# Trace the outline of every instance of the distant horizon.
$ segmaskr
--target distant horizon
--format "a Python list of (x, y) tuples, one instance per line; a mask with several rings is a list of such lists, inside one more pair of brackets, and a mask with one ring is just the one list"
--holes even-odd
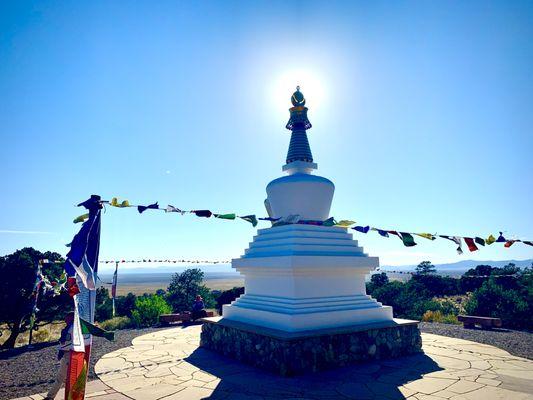
[[(186, 265), (162, 264), (158, 266), (152, 267), (141, 266), (137, 267), (123, 267), (129, 263), (119, 263), (119, 273), (158, 273), (165, 274), (172, 273), (171, 269), (174, 269), (178, 272), (192, 268), (198, 268), (213, 273), (228, 273), (228, 268), (232, 268), (230, 263), (208, 264), (190, 264)], [(532, 263), (533, 259), (527, 259), (517, 260), (513, 259), (501, 260), (480, 260), (469, 259), (451, 263), (431, 263), (438, 268), (444, 266), (469, 263), (476, 264), (471, 267), (482, 264), (496, 264), (509, 263), (513, 262), (523, 266), (528, 263)], [(105, 268), (99, 267), (99, 274), (110, 275), (115, 271), (114, 265), (110, 266), (103, 264), (107, 266)], [(381, 265), (380, 268), (412, 268), (420, 263), (414, 263), (416, 264), (394, 265)], [(427, 260), (422, 260), (419, 262), (426, 261)], [(237, 273), (237, 270), (232, 269)]]

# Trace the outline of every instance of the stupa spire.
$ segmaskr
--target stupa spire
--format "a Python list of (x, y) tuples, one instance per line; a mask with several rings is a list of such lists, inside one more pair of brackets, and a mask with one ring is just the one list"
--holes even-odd
[(286, 160), (286, 164), (283, 169), (289, 172), (305, 172), (309, 173), (312, 169), (318, 168), (313, 162), (312, 154), (308, 140), (306, 130), (313, 127), (307, 117), (308, 108), (304, 106), (306, 101), (298, 85), (296, 90), (291, 97), (291, 101), (293, 105), (290, 109), (290, 118), (286, 126), (286, 128), (292, 131), (291, 138)]

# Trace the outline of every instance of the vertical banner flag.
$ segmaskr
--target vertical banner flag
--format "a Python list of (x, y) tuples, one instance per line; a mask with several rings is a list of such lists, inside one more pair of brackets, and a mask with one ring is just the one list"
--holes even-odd
[(116, 262), (116, 266), (112, 281), (112, 291), (111, 289), (112, 295), (112, 316), (115, 317), (115, 303), (116, 293), (117, 281), (118, 275), (117, 277), (118, 269), (118, 262)]
[[(89, 217), (83, 224), (80, 230), (74, 237), (64, 267), (69, 279), (69, 292), (73, 294), (74, 302), (75, 316), (73, 332), (73, 337), (79, 334), (80, 338), (75, 346), (73, 341), (73, 348), (70, 353), (70, 362), (65, 384), (65, 400), (83, 400), (85, 395), (85, 389), (92, 339), (90, 334), (84, 335), (81, 331), (80, 318), (90, 323), (94, 323), (95, 297), (95, 285), (97, 274), (100, 241), (101, 213), (102, 206), (100, 196), (92, 195), (90, 199), (78, 205), (86, 208), (89, 212)], [(76, 323), (80, 328), (76, 333)]]

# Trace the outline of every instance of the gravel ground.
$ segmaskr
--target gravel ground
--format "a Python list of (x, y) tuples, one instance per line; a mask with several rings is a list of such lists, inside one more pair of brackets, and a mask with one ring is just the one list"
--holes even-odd
[(484, 330), (480, 329), (464, 329), (462, 325), (455, 325), (438, 323), (420, 322), (419, 327), (422, 332), (463, 339), (494, 346), (503, 349), (516, 356), (531, 359), (533, 359), (533, 333), (503, 329)]
[[(37, 345), (32, 349), (21, 347), (14, 350), (0, 351), (0, 400), (5, 400), (29, 395), (46, 391), (53, 382), (59, 365), (56, 357), (57, 353), (57, 342)], [(500, 329), (500, 330), (487, 331), (479, 329), (465, 329), (460, 325), (452, 325), (436, 323), (426, 323), (422, 322), (419, 329), (424, 332), (468, 340), (491, 345), (501, 348), (517, 356), (533, 359), (533, 334), (525, 332)], [(114, 343), (101, 338), (94, 338), (89, 379), (96, 379), (94, 372), (94, 361), (111, 351), (131, 345), (131, 340), (135, 337), (157, 330), (158, 329), (126, 330), (118, 331)]]
[[(47, 391), (55, 379), (55, 374), (59, 367), (59, 361), (57, 361), (57, 349), (58, 341), (35, 345), (31, 350), (25, 346), (10, 350), (0, 351), (0, 399), (5, 400)], [(89, 381), (97, 378), (94, 372), (95, 361), (111, 351), (125, 347), (130, 346), (132, 339), (138, 336), (162, 329), (150, 328), (151, 329), (125, 330), (117, 331), (115, 341), (111, 342), (102, 338), (94, 337), (93, 342), (89, 375)]]

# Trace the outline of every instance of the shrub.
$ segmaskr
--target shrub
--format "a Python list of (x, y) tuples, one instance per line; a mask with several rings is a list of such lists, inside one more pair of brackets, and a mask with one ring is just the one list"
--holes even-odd
[(473, 315), (500, 318), (505, 326), (512, 327), (531, 329), (533, 328), (533, 320), (530, 311), (527, 294), (519, 291), (506, 289), (502, 286), (497, 284), (493, 277), (488, 281), (484, 282), (482, 286), (471, 295), (465, 306), (465, 310), (468, 314)]
[(118, 296), (115, 300), (116, 315), (121, 316), (126, 316), (131, 317), (133, 311), (135, 307), (135, 302), (137, 297), (134, 293), (129, 293), (125, 296)]
[(149, 296), (138, 297), (135, 302), (135, 309), (132, 313), (132, 319), (136, 327), (147, 327), (155, 325), (158, 323), (158, 319), (160, 315), (170, 313), (172, 309), (162, 296), (155, 295), (147, 295)]
[(201, 285), (205, 274), (199, 269), (188, 269), (183, 272), (174, 274), (168, 287), (167, 292), (167, 300), (175, 312), (180, 312), (186, 310), (190, 310), (197, 294), (203, 297), (204, 303), (206, 308), (212, 308), (216, 305), (214, 299), (209, 290), (205, 285)]
[(118, 316), (120, 317), (115, 317), (107, 320), (100, 323), (99, 324), (100, 327), (105, 330), (112, 331), (131, 328), (133, 325), (133, 323), (131, 319), (125, 316)]
[(424, 313), (422, 317), (422, 321), (427, 322), (436, 322), (452, 324), (459, 324), (459, 321), (457, 320), (457, 316), (452, 314), (444, 314), (440, 311), (433, 311), (429, 310)]
[(411, 284), (415, 282), (423, 286), (428, 293), (431, 297), (437, 296), (448, 295), (453, 295), (459, 293), (459, 280), (454, 278), (431, 274), (417, 274), (412, 277)]
[(235, 287), (231, 289), (230, 290), (224, 291), (217, 297), (216, 301), (217, 305), (216, 306), (217, 310), (220, 315), (222, 314), (222, 305), (227, 304), (229, 304), (240, 296), (245, 293), (245, 288), (243, 287)]

